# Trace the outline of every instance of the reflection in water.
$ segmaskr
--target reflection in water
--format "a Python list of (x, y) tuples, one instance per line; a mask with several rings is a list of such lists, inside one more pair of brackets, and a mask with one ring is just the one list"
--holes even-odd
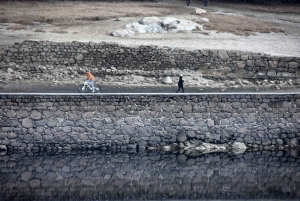
[(0, 193), (2, 200), (114, 200), (132, 199), (136, 200), (147, 199), (151, 200), (166, 199), (300, 199), (300, 158), (291, 156), (290, 153), (280, 152), (263, 151), (261, 152), (249, 152), (239, 155), (230, 155), (225, 153), (209, 154), (190, 158), (184, 155), (178, 154), (143, 153), (109, 153), (97, 152), (44, 154), (38, 153), (30, 153), (31, 155), (20, 153), (12, 153), (8, 155), (0, 156), (0, 182), (1, 186)]

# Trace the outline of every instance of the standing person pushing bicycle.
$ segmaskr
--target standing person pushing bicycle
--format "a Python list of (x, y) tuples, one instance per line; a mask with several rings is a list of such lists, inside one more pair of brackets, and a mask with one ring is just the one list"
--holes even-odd
[(87, 70), (83, 70), (84, 74), (85, 72), (88, 79), (88, 81), (92, 86), (92, 92), (95, 93), (94, 81), (94, 77), (91, 73), (90, 70), (86, 69)]

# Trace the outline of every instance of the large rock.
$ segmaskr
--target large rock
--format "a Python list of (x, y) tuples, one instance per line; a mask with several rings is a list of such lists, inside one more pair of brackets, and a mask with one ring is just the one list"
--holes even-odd
[(137, 22), (132, 22), (130, 23), (126, 25), (125, 24), (125, 28), (129, 29), (133, 29), (135, 32), (140, 33), (146, 33), (146, 29), (147, 25), (143, 25)]
[(245, 152), (247, 148), (247, 147), (244, 143), (238, 142), (234, 142), (232, 145), (232, 152), (236, 154), (240, 154)]
[(111, 31), (111, 35), (117, 37), (130, 37), (136, 34), (135, 33), (135, 32), (131, 30), (117, 30), (112, 32)]
[(138, 21), (140, 24), (147, 25), (152, 24), (156, 24), (160, 23), (161, 20), (157, 17), (145, 17)]
[(169, 17), (165, 18), (161, 20), (157, 17), (146, 17), (137, 22), (132, 22), (126, 25), (125, 26), (126, 29), (122, 30), (118, 30), (111, 32), (112, 37), (113, 36), (120, 37), (130, 37), (134, 35), (136, 33), (165, 33), (170, 32), (174, 33), (181, 32), (189, 32), (193, 30), (203, 30), (203, 26), (193, 21), (185, 20), (180, 20), (175, 18)]
[(204, 14), (202, 13), (206, 13), (206, 10), (201, 9), (199, 8), (195, 8), (194, 13), (194, 14), (199, 15)]
[(34, 123), (31, 119), (27, 118), (25, 119), (23, 119), (22, 122), (22, 126), (25, 128), (32, 128), (34, 125)]
[(187, 20), (174, 20), (174, 21), (169, 24), (170, 25), (164, 25), (167, 26), (167, 31), (172, 33), (183, 32), (189, 32), (193, 30), (203, 30), (203, 26), (195, 22)]
[(149, 24), (148, 26), (147, 24), (146, 31), (148, 33), (166, 33), (166, 32), (160, 25), (156, 24)]
[(172, 83), (172, 79), (168, 76), (162, 79), (162, 83), (167, 84), (171, 84)]
[(7, 151), (7, 146), (5, 145), (0, 145), (0, 151)]
[(226, 151), (226, 147), (222, 145), (214, 144), (207, 143), (203, 143), (193, 149), (200, 151), (204, 153), (222, 152)]

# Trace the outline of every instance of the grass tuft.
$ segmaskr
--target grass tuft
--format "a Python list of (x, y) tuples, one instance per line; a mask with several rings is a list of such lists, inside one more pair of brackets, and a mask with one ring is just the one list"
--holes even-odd
[(232, 15), (218, 14), (210, 13), (206, 13), (202, 16), (209, 19), (209, 22), (204, 24), (205, 29), (210, 30), (217, 30), (220, 32), (225, 32), (232, 33), (238, 35), (248, 36), (257, 33), (283, 32), (284, 31), (277, 27), (277, 24), (249, 17)]
[(13, 30), (13, 31), (26, 29), (27, 28), (21, 25), (13, 25), (8, 27), (7, 26), (7, 30)]

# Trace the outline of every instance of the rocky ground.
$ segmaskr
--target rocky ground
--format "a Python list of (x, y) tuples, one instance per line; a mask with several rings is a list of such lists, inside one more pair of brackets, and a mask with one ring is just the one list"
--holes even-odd
[[(110, 33), (116, 30), (123, 28), (126, 24), (139, 21), (142, 17), (128, 17), (99, 21), (91, 21), (83, 25), (77, 26), (56, 26), (52, 24), (40, 23), (29, 25), (26, 29), (16, 30), (5, 29), (12, 24), (6, 23), (0, 23), (1, 32), (0, 35), (0, 47), (2, 47), (26, 40), (78, 41), (111, 42), (115, 42), (129, 46), (146, 45), (153, 45), (174, 47), (178, 47), (188, 49), (218, 49), (237, 50), (255, 52), (260, 52), (266, 54), (284, 56), (300, 56), (300, 16), (296, 14), (280, 14), (219, 7), (219, 6), (210, 5), (206, 10), (212, 12), (233, 15), (242, 15), (277, 22), (284, 31), (280, 33), (267, 33), (263, 34), (259, 33), (248, 36), (241, 36), (228, 33), (223, 33), (212, 30), (205, 30), (204, 32), (182, 33), (143, 33), (137, 34), (131, 37), (113, 37)], [(161, 79), (149, 78), (143, 76), (136, 72), (129, 73), (125, 76), (116, 76), (96, 77), (97, 83), (103, 85), (107, 92), (172, 92), (177, 89), (177, 80), (179, 74), (183, 74), (185, 82), (186, 92), (231, 91), (299, 91), (298, 83), (294, 83), (289, 80), (277, 81), (265, 80), (253, 83), (243, 80), (220, 82), (203, 78), (200, 74), (184, 71), (175, 71), (171, 72), (166, 72), (166, 76)], [(0, 70), (0, 92), (77, 92), (76, 88), (83, 80), (84, 76), (80, 73), (79, 68), (75, 70), (71, 67), (65, 71), (57, 69), (50, 74), (37, 74), (33, 75), (23, 71), (13, 70), (19, 67), (12, 63), (9, 68), (4, 70)], [(193, 13), (196, 8), (203, 8), (201, 2), (192, 3), (188, 8), (189, 12), (180, 15), (175, 13), (164, 17), (171, 17), (184, 20), (192, 20), (199, 17)], [(51, 66), (40, 66), (40, 68), (54, 68)], [(49, 31), (56, 28), (56, 33)], [(172, 82), (165, 83), (166, 78)], [(43, 30), (43, 32), (37, 32), (33, 30)], [(182, 7), (187, 8), (183, 3)], [(176, 1), (177, 4), (182, 2)]]

